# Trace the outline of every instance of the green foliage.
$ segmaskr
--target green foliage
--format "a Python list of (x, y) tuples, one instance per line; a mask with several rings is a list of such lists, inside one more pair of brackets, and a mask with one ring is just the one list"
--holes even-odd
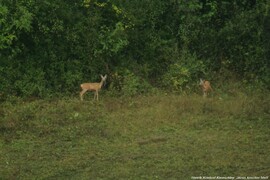
[(128, 41), (126, 37), (125, 39), (125, 32), (124, 34), (125, 28), (122, 22), (117, 22), (119, 23), (116, 23), (115, 27), (112, 31), (108, 28), (106, 27), (102, 27), (101, 32), (98, 39), (101, 45), (101, 49), (97, 50), (96, 54), (97, 53), (103, 54), (104, 53), (110, 55), (108, 56), (113, 56), (111, 55), (116, 54), (128, 45)]
[(12, 46), (22, 33), (30, 31), (32, 27), (31, 24), (33, 20), (33, 15), (22, 3), (18, 2), (14, 4), (4, 0), (3, 5), (1, 2), (0, 11), (0, 50), (2, 50), (12, 48), (14, 49), (14, 46)]
[(40, 2), (23, 0), (19, 1), (11, 0), (0, 0), (0, 76), (0, 90), (5, 93), (16, 94), (22, 96), (49, 96), (59, 93), (73, 94), (82, 81), (95, 81), (99, 74), (109, 74), (121, 68), (130, 70), (119, 72), (120, 78), (112, 81), (112, 87), (129, 95), (139, 94), (147, 91), (149, 86), (148, 82), (157, 87), (163, 86), (177, 91), (192, 87), (200, 76), (205, 75), (212, 79), (216, 79), (208, 75), (216, 75), (225, 69), (231, 72), (223, 75), (235, 74), (238, 80), (268, 88), (270, 83), (269, 69), (270, 65), (269, 30), (269, 10), (270, 6), (268, 1), (241, 1), (235, 0), (231, 2), (214, 0), (200, 1), (195, 0), (159, 1), (140, 1), (136, 0), (129, 2), (112, 0), (108, 1), (88, 0), (74, 1), (58, 0), (60, 1), (46, 0)]
[(228, 22), (222, 30), (220, 35), (224, 40), (224, 48), (226, 52), (226, 57), (228, 60), (230, 70), (231, 69), (238, 72), (241, 75), (243, 75), (249, 79), (254, 79), (256, 75), (255, 74), (259, 71), (266, 66), (266, 60), (264, 56), (265, 53), (261, 43), (260, 36), (262, 29), (261, 22), (254, 23), (258, 17), (254, 12), (247, 12), (245, 13), (241, 13), (231, 20), (234, 22)]
[(127, 69), (123, 68), (121, 68), (114, 73), (112, 74), (110, 87), (109, 89), (116, 93), (126, 96), (132, 96), (137, 95), (143, 93), (150, 92), (152, 88), (150, 84), (146, 82), (146, 80), (135, 75), (134, 73)]
[(45, 74), (42, 69), (34, 69), (30, 67), (26, 70), (24, 74), (21, 74), (21, 77), (16, 80), (13, 85), (14, 90), (21, 96), (36, 96), (40, 97), (47, 93), (46, 90), (46, 83)]
[(167, 89), (175, 90), (176, 91), (193, 88), (197, 85), (199, 78), (206, 74), (206, 70), (205, 66), (202, 61), (197, 59), (196, 55), (193, 54), (193, 55), (188, 52), (184, 51), (181, 57), (172, 64), (170, 66), (167, 72), (166, 72), (162, 78), (162, 85)]

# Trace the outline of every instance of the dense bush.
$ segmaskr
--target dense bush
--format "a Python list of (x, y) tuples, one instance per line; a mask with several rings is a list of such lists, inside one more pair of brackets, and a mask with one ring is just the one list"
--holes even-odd
[(206, 72), (205, 66), (202, 61), (197, 59), (196, 55), (192, 55), (187, 52), (184, 51), (181, 57), (174, 63), (170, 65), (168, 70), (164, 75), (162, 79), (162, 84), (167, 88), (174, 90), (180, 91), (185, 89), (189, 89), (195, 85), (197, 86), (198, 84), (199, 78), (203, 78), (205, 76)]
[(99, 74), (106, 74), (115, 75), (117, 69), (126, 69), (118, 73), (120, 77), (113, 77), (107, 78), (112, 89), (122, 91), (127, 95), (133, 95), (147, 91), (150, 86), (165, 87), (176, 90), (188, 89), (201, 75), (213, 80), (223, 68), (237, 75), (240, 80), (251, 83), (256, 83), (269, 88), (270, 81), (269, 66), (270, 68), (269, 31), (270, 2), (266, 1), (235, 0), (231, 2), (213, 0), (209, 1), (199, 0), (184, 1), (184, 0), (154, 2), (150, 1), (136, 1), (128, 2), (112, 0), (108, 1), (87, 0), (73, 1), (62, 0), (58, 1), (48, 0), (40, 2), (30, 1), (1, 0), (0, 13), (0, 89), (2, 93), (23, 96), (44, 96), (55, 93), (74, 93), (77, 89), (79, 84), (84, 81), (95, 81)]
[(152, 87), (145, 79), (141, 78), (130, 71), (131, 70), (125, 69), (119, 69), (119, 70), (112, 74), (111, 79), (110, 87), (109, 88), (112, 92), (113, 93), (119, 94), (125, 96), (132, 96), (144, 93), (150, 92), (152, 89)]

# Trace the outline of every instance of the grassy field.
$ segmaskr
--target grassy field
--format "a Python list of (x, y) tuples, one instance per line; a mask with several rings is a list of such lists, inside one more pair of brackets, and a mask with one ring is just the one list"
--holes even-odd
[(0, 110), (0, 179), (151, 179), (190, 179), (197, 176), (270, 176), (270, 170), (270, 97), (267, 93), (248, 96), (242, 92), (237, 94), (220, 97), (213, 96), (205, 99), (196, 94), (186, 95), (168, 95), (164, 94), (144, 96), (139, 96), (131, 98), (114, 98), (101, 94), (99, 103), (91, 101), (92, 95), (88, 95), (85, 102), (80, 102), (78, 97), (41, 100), (26, 101), (15, 98), (1, 103)]

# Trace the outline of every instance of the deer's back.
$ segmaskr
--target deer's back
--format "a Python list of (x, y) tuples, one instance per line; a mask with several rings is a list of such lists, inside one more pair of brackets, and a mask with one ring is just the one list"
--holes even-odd
[(212, 90), (211, 86), (209, 81), (206, 81), (204, 82), (202, 87), (204, 91), (208, 91)]
[(81, 83), (81, 88), (84, 89), (91, 90), (95, 90), (100, 89), (100, 83), (83, 83), (82, 85)]

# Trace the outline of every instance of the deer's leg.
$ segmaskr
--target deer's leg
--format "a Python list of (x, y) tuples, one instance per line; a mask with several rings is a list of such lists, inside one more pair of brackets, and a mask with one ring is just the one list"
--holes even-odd
[(83, 97), (84, 93), (88, 90), (84, 89), (80, 92), (80, 97), (81, 101), (83, 101)]
[(204, 90), (203, 95), (203, 97), (206, 98), (207, 96), (207, 94)]
[(96, 92), (95, 90), (94, 97), (94, 101), (96, 97)]
[(98, 100), (98, 91), (99, 90), (95, 91), (94, 99), (95, 101), (95, 99)]

